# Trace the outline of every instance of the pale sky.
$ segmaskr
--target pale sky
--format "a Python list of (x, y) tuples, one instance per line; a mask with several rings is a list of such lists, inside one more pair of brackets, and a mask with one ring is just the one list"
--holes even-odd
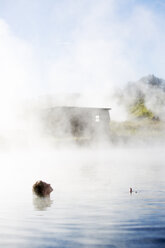
[(129, 81), (135, 81), (148, 74), (152, 74), (165, 79), (165, 0), (0, 0), (0, 95), (1, 99), (19, 95), (32, 95), (64, 93), (81, 92), (111, 92), (113, 88), (122, 86)]

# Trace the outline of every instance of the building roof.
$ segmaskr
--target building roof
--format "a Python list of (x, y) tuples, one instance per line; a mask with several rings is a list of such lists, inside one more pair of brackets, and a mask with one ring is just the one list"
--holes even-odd
[(62, 108), (75, 109), (83, 109), (98, 110), (111, 110), (111, 108), (107, 108), (95, 107), (84, 107), (80, 106), (82, 107), (78, 106), (56, 106), (47, 108), (48, 109)]

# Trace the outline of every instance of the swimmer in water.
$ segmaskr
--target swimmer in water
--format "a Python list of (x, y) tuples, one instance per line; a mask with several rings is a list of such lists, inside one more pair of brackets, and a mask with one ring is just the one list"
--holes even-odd
[(133, 189), (131, 187), (129, 191), (131, 195), (133, 192), (136, 193), (137, 193), (137, 191), (133, 191)]
[(37, 181), (33, 186), (33, 192), (38, 196), (43, 197), (50, 196), (50, 194), (53, 190), (53, 189), (50, 184), (47, 183), (40, 180), (41, 181)]

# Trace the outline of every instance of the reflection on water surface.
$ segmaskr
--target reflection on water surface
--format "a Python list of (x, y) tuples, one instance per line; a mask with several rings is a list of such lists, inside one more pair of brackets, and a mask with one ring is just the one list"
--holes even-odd
[[(96, 150), (98, 151), (85, 152), (84, 150), (77, 151), (30, 152), (7, 154), (1, 154), (0, 160), (1, 164), (0, 184), (1, 192), (0, 221), (0, 247), (71, 247), (96, 247), (100, 247), (148, 248), (165, 247), (165, 171), (163, 149), (145, 150), (109, 149), (105, 151)], [(32, 194), (32, 184), (39, 179), (50, 182), (54, 190), (49, 198), (38, 198)], [(138, 194), (128, 192), (130, 187), (137, 190)]]
[(43, 197), (33, 196), (33, 204), (35, 208), (35, 210), (43, 211), (47, 210), (47, 208), (51, 206), (53, 202), (54, 201), (49, 198), (51, 197)]

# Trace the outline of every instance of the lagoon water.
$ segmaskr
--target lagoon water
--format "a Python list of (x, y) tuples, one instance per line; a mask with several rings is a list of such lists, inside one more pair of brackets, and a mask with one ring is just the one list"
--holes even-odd
[[(48, 151), (44, 150), (40, 150), (12, 152), (4, 152), (0, 154), (0, 164), (1, 168), (0, 179), (1, 204), (0, 205), (0, 247), (24, 248), (27, 247), (35, 248), (62, 247), (74, 248), (165, 248), (165, 165), (164, 148), (152, 148), (139, 149), (131, 148), (108, 148), (105, 150), (98, 149), (89, 151), (83, 150), (54, 150)], [(54, 189), (50, 198), (40, 199), (36, 197), (32, 194), (32, 186), (35, 181), (40, 179), (51, 183)], [(138, 192), (130, 194), (128, 189), (131, 187)]]

